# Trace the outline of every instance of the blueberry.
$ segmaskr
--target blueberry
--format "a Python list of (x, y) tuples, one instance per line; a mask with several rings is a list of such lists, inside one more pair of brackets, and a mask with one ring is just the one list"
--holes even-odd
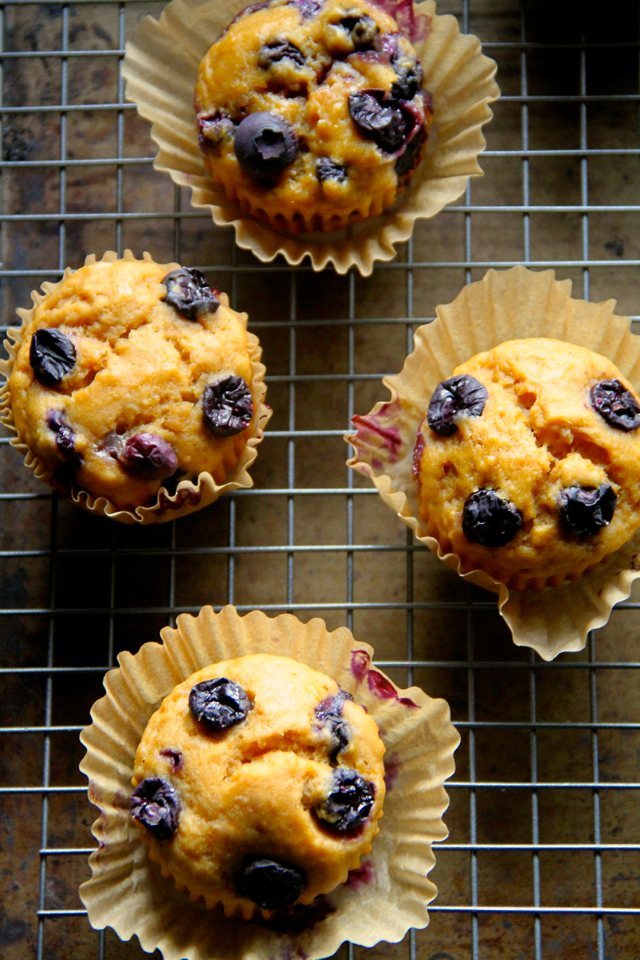
[(407, 144), (406, 148), (396, 161), (394, 168), (399, 180), (416, 167), (421, 151), (426, 135), (424, 126), (422, 126), (414, 136)]
[(130, 804), (130, 810), (134, 818), (144, 825), (158, 840), (171, 839), (177, 828), (181, 807), (180, 798), (172, 785), (158, 777), (150, 777), (142, 781), (135, 789), (132, 794)]
[(268, 69), (273, 64), (279, 62), (284, 59), (288, 59), (300, 66), (304, 66), (305, 62), (305, 58), (301, 51), (293, 44), (287, 41), (282, 40), (269, 43), (263, 46), (258, 53), (258, 65), (264, 69)]
[(158, 751), (160, 756), (167, 759), (171, 766), (172, 772), (180, 772), (184, 766), (184, 760), (182, 752), (176, 748), (163, 748)]
[(56, 447), (62, 458), (73, 469), (78, 469), (81, 463), (82, 458), (77, 452), (75, 446), (75, 433), (72, 427), (68, 423), (63, 410), (53, 410), (48, 413), (46, 422), (48, 427), (56, 434)]
[(301, 868), (266, 858), (261, 858), (246, 863), (236, 875), (235, 880), (236, 889), (240, 895), (250, 900), (265, 910), (275, 910), (291, 906), (299, 897), (307, 884), (306, 875)]
[(223, 677), (198, 682), (192, 688), (189, 695), (189, 709), (196, 720), (204, 722), (211, 731), (220, 732), (243, 721), (253, 706), (246, 693), (240, 685)]
[(235, 129), (235, 125), (231, 118), (218, 112), (209, 116), (202, 116), (198, 118), (198, 123), (199, 135), (198, 139), (199, 145), (202, 150), (216, 152), (225, 137), (234, 133)]
[(302, 20), (306, 20), (311, 18), (317, 14), (322, 8), (324, 0), (289, 0), (293, 5), (298, 7), (300, 10)]
[(319, 157), (316, 163), (316, 174), (318, 181), (322, 183), (328, 180), (334, 180), (340, 183), (346, 182), (347, 177), (346, 167), (334, 161), (328, 157)]
[(123, 448), (123, 438), (114, 430), (107, 433), (97, 444), (97, 450), (113, 459), (119, 459), (122, 454)]
[(398, 34), (385, 33), (377, 36), (374, 42), (374, 48), (392, 63), (398, 58)]
[(176, 309), (179, 314), (186, 319), (197, 320), (200, 313), (214, 313), (218, 308), (220, 304), (215, 291), (210, 288), (202, 272), (196, 268), (187, 268), (183, 267), (169, 273), (164, 277), (162, 283), (167, 287), (167, 292), (161, 299)]
[(591, 388), (591, 401), (593, 407), (611, 427), (628, 432), (636, 430), (640, 425), (640, 405), (631, 392), (625, 388), (618, 379), (602, 380)]
[(375, 785), (371, 782), (367, 781), (354, 770), (345, 768), (339, 768), (334, 771), (332, 788), (327, 798), (315, 808), (316, 816), (333, 829), (341, 833), (356, 829), (362, 826), (369, 817), (375, 798)]
[(488, 396), (488, 392), (484, 385), (470, 375), (457, 375), (441, 382), (437, 386), (433, 394), (428, 408), (427, 421), (432, 430), (442, 436), (450, 436), (458, 430), (457, 420), (461, 417), (467, 416), (478, 417), (482, 415)]
[(237, 127), (234, 138), (234, 148), (239, 164), (246, 173), (257, 179), (270, 179), (281, 173), (294, 162), (298, 153), (298, 138), (291, 126), (282, 118), (275, 114), (263, 110), (248, 115)]
[(411, 100), (416, 94), (422, 83), (423, 77), (422, 67), (417, 60), (412, 63), (408, 62), (401, 62), (399, 58), (393, 58), (392, 62), (397, 78), (393, 83), (391, 87), (391, 95), (394, 99), (401, 100)]
[(356, 50), (360, 50), (371, 47), (379, 33), (379, 28), (373, 19), (366, 14), (359, 17), (345, 17), (340, 21), (340, 25), (351, 35), (351, 39)]
[(62, 424), (59, 429), (57, 434), (56, 443), (58, 449), (62, 456), (66, 461), (79, 460), (75, 447), (75, 433), (69, 424)]
[(315, 716), (330, 730), (331, 738), (330, 758), (331, 762), (335, 762), (339, 752), (345, 748), (349, 742), (349, 727), (342, 717), (342, 709), (346, 700), (353, 700), (353, 696), (341, 689), (336, 694), (325, 699), (315, 708)]
[(63, 378), (73, 370), (76, 362), (76, 349), (70, 338), (56, 328), (42, 328), (35, 331), (31, 340), (29, 357), (31, 366), (37, 379), (45, 386), (54, 386), (60, 383)]
[(221, 437), (227, 437), (240, 432), (249, 426), (253, 413), (253, 402), (251, 392), (247, 384), (240, 376), (229, 376), (219, 381), (206, 386), (203, 395), (203, 418), (205, 423), (214, 435)]
[(178, 465), (177, 457), (172, 447), (162, 437), (149, 433), (140, 433), (128, 438), (118, 459), (128, 471), (145, 479), (152, 480), (161, 480), (174, 474)]
[(567, 533), (583, 537), (595, 534), (602, 528), (610, 523), (616, 507), (617, 497), (611, 486), (607, 484), (603, 484), (598, 487), (587, 487), (573, 486), (562, 489), (557, 499), (560, 524)]
[(385, 152), (393, 153), (401, 147), (410, 128), (406, 118), (396, 101), (392, 100), (385, 100), (385, 95), (383, 91), (376, 90), (349, 94), (349, 110), (352, 118), (364, 136), (375, 141), (378, 147)]
[(499, 497), (495, 491), (488, 489), (480, 489), (469, 496), (465, 501), (462, 522), (463, 531), (468, 540), (485, 546), (494, 547), (502, 546), (510, 542), (523, 523), (522, 514), (515, 506), (508, 501)]

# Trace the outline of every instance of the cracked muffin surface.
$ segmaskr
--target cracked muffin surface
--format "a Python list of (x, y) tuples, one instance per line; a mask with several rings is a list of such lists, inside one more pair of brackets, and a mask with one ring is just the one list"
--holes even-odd
[(230, 309), (226, 295), (210, 288), (199, 271), (183, 268), (170, 270), (148, 259), (90, 263), (69, 275), (41, 300), (23, 332), (9, 381), (13, 420), (21, 439), (46, 467), (52, 484), (66, 494), (72, 489), (85, 490), (125, 510), (154, 503), (162, 485), (171, 492), (182, 478), (196, 482), (201, 471), (209, 473), (218, 484), (237, 463), (255, 424), (258, 405), (253, 394), (252, 366), (243, 316)]
[(640, 404), (632, 387), (611, 361), (585, 348), (564, 342), (541, 338), (505, 342), (455, 368), (453, 376), (437, 386), (417, 438), (413, 461), (422, 518), (428, 535), (437, 539), (443, 552), (455, 552), (462, 560), (463, 572), (478, 568), (515, 590), (538, 589), (576, 577), (626, 543), (640, 526)]
[(209, 665), (175, 687), (149, 721), (136, 754), (131, 809), (153, 860), (195, 899), (203, 899), (210, 909), (221, 902), (227, 915), (239, 914), (249, 919), (257, 909), (267, 918), (275, 910), (308, 903), (347, 880), (348, 871), (359, 867), (361, 856), (370, 851), (385, 797), (383, 747), (375, 721), (330, 678), (289, 658), (259, 654)]
[(425, 149), (434, 111), (416, 51), (390, 15), (370, 0), (275, 0), (246, 7), (212, 46), (200, 64), (194, 99), (201, 147), (213, 179), (245, 211), (279, 229), (294, 233), (314, 230), (333, 231), (383, 211), (406, 186)]

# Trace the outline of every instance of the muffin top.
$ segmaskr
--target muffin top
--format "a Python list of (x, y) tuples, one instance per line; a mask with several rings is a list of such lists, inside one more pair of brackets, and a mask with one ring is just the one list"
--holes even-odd
[(228, 195), (250, 212), (288, 230), (309, 229), (329, 230), (377, 213), (393, 202), (422, 156), (433, 111), (430, 97), (423, 88), (422, 69), (415, 50), (391, 16), (369, 0), (273, 0), (247, 7), (213, 45), (200, 63), (195, 99), (200, 141), (214, 179), (224, 187)]
[(249, 919), (257, 908), (267, 916), (274, 910), (309, 903), (319, 894), (328, 892), (347, 879), (348, 870), (357, 868), (377, 832), (385, 793), (382, 743), (375, 722), (333, 679), (289, 658), (258, 654), (209, 665), (178, 685), (150, 719), (136, 753), (131, 808), (153, 860), (194, 898), (204, 898), (209, 908), (221, 902), (228, 916), (239, 912)]
[(88, 264), (66, 277), (37, 306), (22, 333), (9, 382), (13, 419), (22, 440), (41, 460), (54, 486), (67, 494), (73, 487), (110, 500), (116, 507), (127, 508), (153, 503), (162, 485), (171, 490), (180, 479), (196, 479), (205, 470), (220, 484), (246, 442), (256, 405), (252, 396), (252, 366), (245, 329), (246, 317), (230, 310), (227, 296), (209, 288), (201, 272), (182, 268), (170, 270), (151, 261), (123, 260)]
[(466, 571), (479, 568), (516, 590), (559, 584), (565, 577), (574, 577), (621, 547), (640, 525), (640, 405), (632, 387), (611, 361), (587, 349), (568, 343), (542, 338), (505, 342), (457, 367), (452, 377), (437, 386), (419, 431), (414, 454), (414, 473), (418, 482), (420, 511), (429, 535), (437, 538), (443, 551), (458, 554)]

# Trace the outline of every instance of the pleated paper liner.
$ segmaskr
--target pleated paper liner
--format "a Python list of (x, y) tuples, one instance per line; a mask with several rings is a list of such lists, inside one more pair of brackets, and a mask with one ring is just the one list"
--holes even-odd
[(192, 188), (192, 206), (209, 210), (216, 225), (235, 227), (237, 244), (265, 263), (282, 254), (289, 264), (296, 265), (309, 255), (314, 270), (321, 270), (330, 262), (340, 275), (355, 265), (364, 276), (371, 274), (375, 260), (388, 261), (396, 255), (395, 245), (410, 238), (416, 219), (431, 217), (463, 194), (470, 176), (483, 175), (477, 157), (486, 146), (481, 127), (493, 117), (489, 104), (500, 96), (495, 79), (496, 63), (482, 54), (478, 38), (460, 33), (456, 18), (450, 15), (438, 16), (431, 0), (412, 7), (406, 0), (382, 4), (409, 34), (422, 62), (426, 88), (433, 96), (435, 115), (426, 153), (405, 191), (386, 212), (338, 232), (292, 235), (274, 230), (241, 210), (227, 198), (222, 188), (212, 182), (198, 144), (193, 98), (200, 60), (231, 20), (247, 5), (246, 0), (173, 0), (164, 9), (159, 21), (147, 16), (127, 44), (123, 67), (127, 99), (134, 101), (141, 116), (152, 123), (151, 136), (159, 148), (153, 166), (169, 174), (176, 184)]
[[(120, 509), (104, 497), (95, 497), (90, 492), (73, 488), (69, 500), (93, 514), (106, 516), (121, 523), (142, 525), (173, 520), (209, 505), (225, 492), (236, 489), (252, 487), (253, 483), (248, 470), (257, 457), (257, 447), (264, 435), (264, 429), (273, 412), (264, 403), (267, 388), (264, 383), (265, 367), (260, 361), (262, 351), (257, 336), (247, 332), (248, 346), (257, 398), (257, 407), (251, 425), (252, 434), (233, 469), (229, 471), (225, 483), (219, 485), (208, 472), (199, 473), (197, 485), (186, 479), (178, 483), (175, 493), (171, 494), (164, 486), (160, 488), (156, 502), (149, 506), (140, 506), (133, 510)], [(23, 322), (20, 327), (8, 329), (8, 339), (4, 343), (9, 360), (0, 360), (0, 373), (5, 376), (7, 381), (0, 391), (0, 420), (14, 432), (10, 442), (24, 457), (24, 463), (42, 481), (49, 482), (50, 474), (40, 460), (22, 440), (16, 428), (12, 414), (8, 382), (25, 328), (32, 318), (35, 309), (59, 284), (46, 282), (42, 284), (44, 295), (34, 290), (31, 294), (34, 306), (31, 310), (21, 309), (17, 311)], [(115, 252), (107, 251), (100, 262), (115, 262), (119, 259)], [(122, 259), (126, 261), (136, 260), (131, 251), (126, 249)], [(161, 264), (167, 272), (179, 268), (177, 263)], [(85, 265), (95, 263), (97, 258), (93, 254), (86, 257)], [(152, 261), (150, 254), (144, 252), (142, 260)], [(72, 269), (66, 268), (63, 279), (70, 275)], [(247, 314), (241, 316), (246, 330)]]
[(571, 298), (571, 280), (556, 281), (554, 271), (533, 272), (519, 265), (502, 273), (490, 269), (482, 280), (466, 286), (452, 303), (437, 307), (437, 321), (417, 328), (413, 353), (408, 356), (399, 375), (383, 379), (391, 394), (390, 400), (378, 403), (367, 416), (355, 418), (356, 434), (345, 437), (356, 451), (347, 464), (373, 481), (383, 499), (427, 547), (466, 580), (498, 594), (498, 609), (510, 628), (515, 645), (531, 647), (545, 660), (553, 660), (559, 653), (584, 649), (588, 631), (606, 624), (615, 603), (629, 596), (632, 582), (640, 575), (640, 534), (576, 580), (538, 592), (509, 590), (481, 570), (465, 570), (457, 554), (443, 553), (436, 539), (428, 536), (420, 518), (416, 484), (412, 472), (412, 458), (418, 428), (427, 412), (428, 402), (437, 384), (451, 375), (454, 368), (476, 354), (512, 339), (545, 337), (577, 344), (609, 358), (638, 391), (640, 387), (640, 339), (630, 332), (630, 318), (614, 315), (615, 300), (597, 304)]
[[(93, 723), (80, 734), (87, 752), (79, 768), (89, 779), (89, 798), (101, 811), (92, 829), (99, 846), (89, 859), (93, 877), (79, 888), (91, 923), (98, 930), (110, 925), (123, 941), (136, 935), (145, 952), (159, 948), (166, 960), (256, 960), (296, 956), (311, 960), (332, 955), (345, 939), (369, 947), (381, 940), (399, 942), (410, 927), (424, 928), (429, 922), (427, 905), (437, 894), (436, 886), (426, 877), (435, 862), (431, 844), (446, 838), (448, 832), (441, 818), (449, 803), (443, 783), (454, 771), (453, 755), (460, 738), (451, 721), (446, 701), (429, 697), (417, 687), (401, 690), (371, 664), (373, 648), (357, 641), (346, 627), (329, 632), (323, 620), (316, 618), (305, 624), (287, 613), (271, 619), (259, 610), (242, 617), (229, 605), (218, 614), (206, 606), (197, 617), (179, 615), (176, 629), (165, 627), (161, 632), (164, 643), (145, 643), (136, 655), (120, 653), (118, 667), (105, 676), (106, 695), (91, 710)], [(135, 752), (149, 718), (176, 685), (207, 664), (255, 653), (269, 653), (290, 657), (334, 678), (366, 708), (378, 725), (386, 747), (385, 761), (387, 792), (381, 826), (370, 853), (345, 884), (277, 923), (225, 919), (221, 910), (210, 911), (175, 888), (151, 860), (128, 811)]]

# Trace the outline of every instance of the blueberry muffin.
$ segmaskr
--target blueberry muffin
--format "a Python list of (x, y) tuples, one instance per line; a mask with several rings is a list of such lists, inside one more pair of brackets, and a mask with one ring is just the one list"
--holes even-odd
[(407, 184), (424, 151), (433, 114), (432, 100), (423, 85), (422, 69), (416, 51), (390, 15), (370, 0), (272, 0), (246, 7), (215, 42), (201, 61), (195, 93), (195, 107), (201, 148), (214, 181), (223, 187), (230, 200), (276, 229), (290, 232), (335, 230), (377, 214), (392, 204)]
[(307, 904), (347, 880), (348, 871), (357, 867), (378, 832), (385, 792), (382, 742), (375, 722), (333, 679), (289, 658), (258, 654), (209, 665), (178, 685), (149, 720), (136, 754), (130, 810), (153, 861), (195, 900), (204, 900), (209, 909), (221, 903), (226, 914), (250, 917), (259, 910), (265, 918), (299, 904)]
[(640, 403), (632, 387), (611, 361), (585, 348), (569, 343), (540, 338), (504, 342), (458, 366), (451, 377), (437, 385), (417, 437), (413, 461), (421, 514), (428, 535), (437, 539), (443, 552), (459, 555), (464, 572), (479, 568), (516, 591), (558, 585), (567, 578), (574, 579), (626, 543), (640, 526)]
[(204, 472), (221, 485), (238, 462), (248, 440), (255, 432), (263, 386), (255, 382), (251, 348), (245, 328), (247, 317), (230, 310), (227, 296), (210, 287), (199, 270), (128, 259), (90, 263), (68, 275), (40, 300), (20, 331), (8, 384), (12, 420), (19, 437), (41, 464), (40, 474), (66, 496), (85, 490), (94, 498), (106, 498), (117, 510), (129, 511), (158, 504), (160, 491), (173, 496), (180, 481), (187, 480), (196, 485)]

